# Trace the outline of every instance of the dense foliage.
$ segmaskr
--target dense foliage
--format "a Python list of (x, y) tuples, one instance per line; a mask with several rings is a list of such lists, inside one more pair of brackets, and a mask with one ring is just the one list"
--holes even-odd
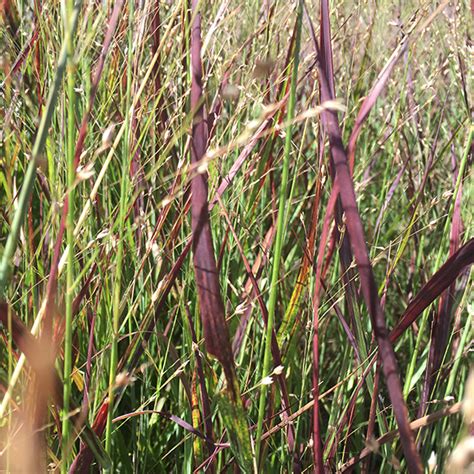
[(472, 304), (470, 264), (474, 261), (471, 106), (470, 83), (471, 13), (467, 2), (294, 1), (177, 1), (53, 2), (6, 0), (1, 1), (0, 98), (2, 125), (0, 147), (0, 470), (87, 472), (101, 468), (114, 472), (229, 472), (238, 466), (243, 472), (341, 472), (354, 468), (359, 472), (443, 472), (453, 449), (472, 429), (472, 418), (460, 416), (472, 348)]

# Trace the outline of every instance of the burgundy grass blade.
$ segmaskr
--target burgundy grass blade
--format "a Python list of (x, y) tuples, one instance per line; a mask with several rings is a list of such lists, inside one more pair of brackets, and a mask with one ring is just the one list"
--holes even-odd
[[(351, 265), (353, 259), (350, 244), (347, 233), (341, 233), (339, 229), (344, 228), (342, 206), (339, 197), (336, 203), (334, 214), (335, 222), (333, 236), (334, 244), (342, 239), (342, 245), (339, 246), (339, 252), (342, 277), (348, 314), (352, 327), (356, 327), (355, 317), (355, 302), (357, 298), (357, 289), (355, 285), (355, 271)], [(324, 0), (320, 2), (320, 63), (324, 68), (329, 88), (329, 95), (326, 100), (336, 100), (334, 73), (329, 6), (328, 0)], [(324, 135), (324, 127), (322, 127), (322, 131), (320, 139), (321, 152), (324, 153), (324, 146), (326, 138)], [(334, 178), (335, 171), (332, 166), (332, 162), (330, 162), (330, 174)], [(314, 39), (316, 37), (313, 29), (311, 29), (311, 34)]]
[[(453, 308), (456, 291), (454, 282), (442, 294), (439, 302), (438, 309), (432, 324), (431, 339), (428, 359), (422, 393), (421, 401), (419, 407), (418, 415), (422, 416), (425, 412), (430, 393), (433, 387), (434, 377), (433, 377), (440, 367), (447, 348), (448, 338), (452, 331), (451, 326), (453, 318)], [(462, 182), (461, 182), (456, 196), (454, 196), (454, 206), (450, 234), (450, 243), (449, 254), (452, 255), (459, 249), (462, 229), (461, 205), (462, 197)], [(458, 175), (455, 156), (453, 156), (454, 171), (453, 180), (453, 186), (455, 187)]]
[[(90, 467), (94, 459), (91, 449), (85, 444), (81, 443), (80, 449), (69, 469), (69, 474), (88, 474), (90, 471)], [(92, 426), (92, 431), (100, 438), (104, 432), (107, 420), (109, 402), (107, 398), (100, 407)]]
[(402, 334), (433, 301), (456, 280), (458, 276), (474, 263), (474, 238), (472, 238), (449, 258), (445, 263), (430, 279), (423, 287), (409, 304), (395, 328), (391, 331), (390, 340), (394, 343)]
[(452, 313), (452, 306), (454, 301), (455, 289), (455, 282), (442, 293), (438, 306), (438, 310), (435, 313), (431, 324), (430, 339), (430, 343), (423, 383), (417, 414), (419, 418), (426, 413), (427, 406), (432, 388), (435, 381), (435, 375), (439, 368), (445, 354), (448, 338), (451, 333)]
[(320, 5), (320, 42), (319, 61), (321, 66), (324, 70), (328, 83), (329, 95), (332, 99), (336, 97), (335, 88), (332, 46), (330, 21), (329, 4), (329, 0), (321, 0)]
[(35, 44), (39, 36), (39, 31), (36, 25), (35, 26), (33, 32), (30, 39), (25, 46), (15, 61), (11, 68), (11, 73), (17, 73), (28, 56), (32, 48)]
[[(453, 255), (460, 245), (461, 236), (464, 231), (464, 225), (461, 213), (461, 204), (463, 188), (463, 184), (461, 180), (459, 188), (456, 198), (453, 213), (453, 219), (451, 228), (450, 247), (450, 254)], [(455, 318), (453, 331), (452, 354), (455, 355), (460, 341), (460, 328), (461, 322), (459, 317), (453, 316)], [(451, 144), (451, 158), (453, 173), (453, 188), (455, 188), (459, 172), (459, 168), (454, 150), (454, 144)], [(455, 314), (460, 315), (460, 312), (452, 308), (451, 309)], [(450, 296), (450, 301), (445, 303), (452, 306), (453, 302)], [(452, 285), (452, 290), (453, 294), (455, 289)], [(442, 304), (440, 300), (440, 305)]]
[(313, 430), (313, 459), (315, 472), (324, 473), (323, 446), (320, 423), (319, 383), (319, 310), (320, 296), (322, 285), (322, 274), (326, 245), (329, 233), (331, 220), (334, 213), (334, 209), (338, 195), (338, 189), (336, 184), (333, 188), (328, 202), (318, 249), (316, 265), (316, 274), (312, 300), (313, 316), (313, 371), (312, 375), (313, 387), (313, 397), (314, 401), (312, 422)]
[[(222, 365), (229, 383), (229, 387), (233, 393), (234, 366), (228, 329), (225, 319), (224, 307), (220, 291), (219, 281), (215, 259), (209, 217), (207, 194), (208, 190), (206, 172), (198, 173), (193, 178), (191, 183), (192, 201), (192, 218), (193, 246), (195, 277), (197, 288), (202, 322), (207, 351), (218, 359)], [(191, 108), (194, 114), (191, 147), (191, 163), (198, 167), (205, 155), (207, 143), (207, 125), (204, 118), (201, 53), (201, 14), (197, 11), (199, 1), (193, 0), (192, 5), (194, 19), (191, 30), (191, 66), (192, 72), (191, 95)]]
[(388, 81), (393, 70), (396, 64), (407, 49), (408, 45), (408, 36), (405, 36), (392, 54), (388, 61), (383, 68), (358, 112), (353, 129), (349, 138), (347, 154), (348, 156), (351, 174), (352, 174), (354, 166), (356, 143), (364, 123)]
[[(377, 287), (373, 273), (366, 245), (362, 222), (357, 209), (357, 203), (346, 153), (343, 145), (337, 117), (333, 111), (325, 110), (322, 115), (322, 119), (328, 133), (336, 175), (335, 179), (339, 184), (339, 193), (346, 220), (347, 230), (349, 234), (352, 249), (358, 269), (362, 291), (373, 326), (379, 347), (385, 378), (400, 432), (401, 441), (410, 473), (422, 472), (421, 462), (415, 446), (413, 436), (408, 425), (408, 412), (403, 397), (396, 359), (389, 337), (378, 295)], [(323, 86), (323, 100), (327, 92)]]
[(240, 395), (239, 384), (236, 374), (229, 333), (227, 325), (212, 241), (207, 195), (208, 191), (207, 178), (207, 167), (204, 162), (208, 136), (207, 123), (204, 116), (201, 52), (201, 15), (198, 9), (200, 0), (192, 0), (192, 16), (190, 50), (191, 54), (191, 109), (193, 116), (193, 122), (191, 142), (191, 160), (195, 173), (191, 182), (191, 215), (193, 258), (195, 278), (201, 319), (207, 352), (215, 357), (222, 366), (228, 386), (215, 395), (231, 444), (232, 449), (238, 463), (244, 471), (252, 470), (254, 462), (243, 404)]
[[(343, 144), (341, 132), (336, 113), (332, 110), (325, 109), (321, 117), (324, 128), (329, 138), (333, 167), (336, 174), (335, 181), (339, 186), (339, 195), (343, 210), (346, 216), (346, 225), (350, 240), (352, 251), (357, 265), (363, 296), (372, 321), (372, 325), (378, 344), (386, 382), (400, 434), (400, 438), (409, 471), (415, 473), (422, 473), (421, 461), (414, 442), (414, 438), (409, 426), (407, 409), (403, 397), (397, 362), (386, 325), (379, 299), (377, 287), (367, 249), (362, 222), (359, 214), (347, 154)], [(331, 98), (329, 82), (326, 76), (327, 65), (318, 62), (321, 90), (321, 99), (323, 103)], [(314, 44), (319, 58), (321, 58), (318, 45)]]

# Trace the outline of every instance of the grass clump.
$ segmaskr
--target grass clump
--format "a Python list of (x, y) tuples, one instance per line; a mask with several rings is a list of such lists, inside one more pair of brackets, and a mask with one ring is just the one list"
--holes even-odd
[(78, 2), (48, 3), (7, 0), (1, 5), (0, 96), (2, 115), (0, 170), (0, 389), (0, 469), (5, 471), (120, 472), (222, 472), (237, 468), (245, 472), (396, 472), (443, 472), (462, 458), (459, 454), (469, 443), (470, 422), (460, 416), (471, 400), (467, 385), (472, 334), (471, 266), (473, 262), (471, 169), (473, 140), (468, 46), (468, 2), (405, 2), (399, 5), (314, 1), (234, 2)]

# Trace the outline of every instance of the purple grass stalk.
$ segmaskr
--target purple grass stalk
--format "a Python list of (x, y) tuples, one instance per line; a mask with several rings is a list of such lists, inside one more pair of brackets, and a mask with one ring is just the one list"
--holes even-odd
[(327, 81), (329, 97), (336, 98), (335, 89), (333, 59), (330, 21), (329, 4), (328, 0), (320, 0), (320, 34), (319, 65), (323, 68)]
[(474, 263), (474, 238), (472, 238), (467, 242), (445, 262), (442, 266), (429, 280), (418, 293), (405, 310), (398, 323), (390, 334), (390, 340), (393, 342), (399, 338), (402, 334), (433, 301), (455, 281), (458, 276)]
[[(464, 226), (461, 213), (462, 187), (463, 189), (462, 181), (460, 181), (458, 193), (455, 199), (455, 205), (453, 211), (453, 218), (451, 227), (450, 246), (450, 255), (454, 254), (459, 248), (461, 236), (464, 230)], [(452, 143), (451, 150), (451, 157), (453, 173), (453, 187), (455, 190), (457, 179), (458, 181), (459, 168), (454, 150), (454, 146)], [(460, 319), (455, 318), (453, 331), (454, 339), (452, 345), (453, 355), (455, 354), (458, 346), (459, 338), (459, 327)], [(452, 285), (450, 290), (454, 295), (455, 289), (454, 285)], [(448, 301), (444, 303), (447, 305)]]
[[(339, 247), (339, 253), (343, 285), (345, 292), (346, 307), (351, 325), (353, 330), (357, 327), (356, 318), (355, 302), (358, 294), (355, 282), (355, 271), (351, 265), (353, 259), (348, 234), (344, 231), (341, 236), (340, 229), (344, 228), (342, 205), (339, 196), (336, 202), (334, 215), (335, 221), (334, 231), (333, 235), (334, 243), (342, 239), (342, 243)], [(329, 2), (326, 0), (320, 2), (320, 52), (321, 56), (320, 63), (324, 65), (326, 76), (328, 80), (330, 93), (328, 100), (335, 100), (335, 88), (333, 58), (329, 9)], [(324, 147), (325, 135), (323, 126), (320, 141), (320, 146)], [(334, 178), (335, 171), (332, 166), (332, 162), (330, 160), (330, 174)], [(312, 35), (314, 36), (314, 30), (311, 30)]]
[[(79, 451), (72, 463), (68, 474), (86, 474), (90, 473), (90, 467), (94, 459), (93, 453), (89, 446), (83, 443), (81, 443)], [(105, 428), (109, 407), (109, 401), (107, 397), (102, 403), (95, 418), (92, 428), (92, 432), (100, 439)]]
[[(413, 473), (422, 473), (421, 460), (415, 446), (413, 435), (409, 427), (408, 412), (403, 397), (401, 384), (395, 354), (390, 340), (383, 313), (381, 308), (376, 284), (366, 245), (362, 222), (358, 212), (356, 198), (347, 155), (342, 140), (342, 136), (336, 113), (332, 110), (325, 109), (322, 113), (321, 119), (329, 140), (335, 176), (335, 182), (339, 184), (339, 195), (346, 218), (346, 224), (350, 239), (352, 250), (358, 269), (362, 291), (372, 323), (382, 361), (385, 379), (400, 433), (400, 438), (409, 471)], [(326, 73), (327, 66), (323, 62), (318, 62), (322, 102), (329, 100), (331, 96), (329, 83)], [(318, 45), (314, 44), (319, 58), (321, 58)]]
[[(358, 268), (363, 295), (370, 315), (379, 347), (385, 378), (400, 432), (400, 436), (409, 471), (414, 473), (422, 472), (421, 461), (415, 447), (413, 436), (408, 425), (408, 412), (403, 398), (397, 364), (393, 348), (388, 336), (388, 332), (380, 305), (376, 284), (367, 250), (362, 223), (357, 208), (356, 198), (346, 155), (342, 141), (339, 126), (336, 115), (333, 111), (325, 110), (321, 116), (329, 137), (332, 156), (336, 173), (335, 181), (339, 183), (339, 192), (343, 209), (346, 216), (346, 223), (351, 242), (352, 249)], [(328, 90), (322, 86), (322, 100), (324, 101), (328, 94)]]
[[(431, 327), (430, 346), (421, 395), (419, 402), (418, 416), (420, 417), (425, 414), (430, 392), (433, 387), (434, 379), (434, 373), (438, 371), (445, 353), (452, 322), (452, 314), (451, 310), (454, 299), (455, 288), (453, 283), (443, 294), (440, 299), (438, 310), (435, 314)], [(460, 208), (462, 192), (462, 181), (460, 181), (458, 193), (454, 198), (455, 203), (453, 211), (451, 231), (450, 232), (450, 244), (449, 253), (451, 257), (459, 247), (460, 231)], [(438, 125), (428, 161), (420, 188), (419, 199), (420, 200), (427, 182), (428, 176), (432, 166), (436, 152), (442, 121), (446, 107), (446, 100), (442, 108)], [(457, 173), (454, 179), (454, 187), (456, 187)]]
[(319, 383), (319, 307), (322, 282), (322, 275), (323, 263), (331, 219), (338, 194), (337, 187), (334, 187), (330, 196), (327, 207), (317, 255), (315, 283), (313, 291), (312, 303), (313, 315), (313, 370), (312, 374), (313, 390), (313, 397), (314, 401), (312, 423), (313, 455), (314, 471), (320, 473), (324, 473), (323, 449), (320, 422)]
[[(192, 223), (193, 237), (192, 241), (195, 275), (202, 321), (207, 352), (216, 357), (222, 365), (235, 401), (237, 395), (233, 389), (235, 373), (232, 353), (230, 349), (229, 336), (220, 289), (212, 241), (207, 198), (207, 183), (206, 170), (199, 172), (193, 177), (191, 185), (192, 201)], [(201, 15), (198, 9), (198, 0), (192, 0), (193, 20), (191, 30), (191, 68), (192, 72), (191, 93), (191, 107), (193, 114), (193, 126), (191, 148), (191, 163), (196, 166), (205, 166), (204, 162), (207, 143), (207, 125), (204, 119), (201, 54)]]
[(251, 449), (249, 433), (235, 368), (229, 333), (227, 325), (212, 241), (207, 195), (208, 191), (207, 182), (206, 150), (208, 136), (207, 123), (204, 116), (201, 51), (201, 14), (198, 8), (200, 0), (191, 0), (192, 14), (190, 50), (191, 56), (191, 109), (193, 116), (193, 122), (191, 142), (191, 162), (197, 172), (193, 177), (191, 183), (191, 213), (193, 260), (199, 307), (205, 342), (207, 352), (218, 360), (223, 369), (227, 384), (224, 390), (217, 394), (218, 403), (223, 408), (222, 417), (230, 438), (233, 451), (241, 467), (246, 471), (255, 468)]
[(30, 39), (26, 44), (14, 62), (11, 68), (11, 74), (15, 74), (18, 73), (21, 67), (27, 58), (38, 39), (39, 35), (39, 30), (36, 24), (35, 25), (33, 32)]
[[(312, 305), (313, 313), (313, 339), (312, 344), (313, 362), (312, 379), (314, 404), (313, 409), (312, 423), (313, 455), (314, 471), (320, 474), (324, 474), (325, 469), (323, 455), (323, 445), (320, 420), (319, 385), (319, 311), (322, 276), (322, 262), (324, 258), (327, 238), (327, 234), (329, 230), (329, 221), (325, 219), (317, 257), (315, 284), (313, 291)], [(329, 8), (327, 1), (321, 1), (320, 6), (320, 44), (325, 46), (320, 49), (320, 53), (325, 57), (322, 63), (326, 69), (326, 77), (330, 78), (329, 89), (333, 98), (335, 93), (331, 43), (330, 41)], [(338, 196), (338, 192), (333, 192), (329, 200), (326, 212), (326, 217), (333, 215), (335, 202)], [(323, 153), (324, 145), (324, 140), (320, 139), (321, 154)], [(315, 41), (315, 33), (310, 21), (311, 33)], [(306, 6), (304, 3), (304, 10), (308, 17)], [(340, 212), (336, 210), (336, 214), (340, 217)], [(335, 171), (331, 169), (331, 175)]]

